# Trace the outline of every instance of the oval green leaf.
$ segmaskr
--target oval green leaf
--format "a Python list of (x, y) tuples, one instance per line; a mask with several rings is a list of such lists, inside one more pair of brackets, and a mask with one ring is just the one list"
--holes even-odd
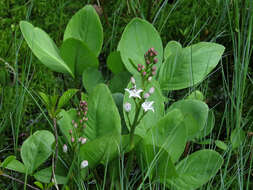
[(110, 91), (106, 85), (104, 84), (98, 84), (93, 90), (90, 94), (88, 100), (88, 111), (87, 118), (88, 116), (87, 126), (84, 133), (86, 137), (90, 140), (103, 136), (109, 133), (113, 133), (120, 134), (121, 132), (121, 121), (120, 116)]
[(184, 159), (176, 166), (176, 170), (178, 174), (178, 177), (173, 179), (168, 179), (167, 184), (169, 184), (179, 190), (192, 190), (196, 189), (200, 187), (206, 183), (213, 177), (215, 176), (215, 175), (221, 167), (223, 163), (223, 159), (220, 155), (220, 154), (212, 150), (200, 150), (188, 156)]
[(188, 140), (193, 140), (191, 139), (195, 138), (199, 131), (203, 129), (206, 124), (208, 115), (208, 106), (204, 102), (197, 100), (193, 100), (189, 99), (187, 100), (183, 100), (176, 102), (170, 106), (168, 110), (166, 111), (170, 111), (174, 109), (179, 109), (183, 115), (184, 117), (184, 122), (187, 132)]
[(72, 17), (67, 25), (64, 35), (64, 41), (70, 38), (74, 38), (84, 42), (88, 47), (96, 56), (96, 58), (99, 54), (101, 50), (103, 42), (103, 30), (99, 17), (96, 12), (94, 8), (90, 5), (87, 5), (81, 9)]
[(146, 21), (139, 18), (134, 18), (125, 28), (117, 48), (121, 55), (122, 60), (125, 66), (129, 72), (133, 74), (133, 75), (138, 74), (138, 72), (132, 65), (130, 61), (131, 59), (134, 64), (137, 67), (138, 64), (145, 64), (144, 55), (148, 50), (148, 49), (153, 47), (158, 53), (157, 58), (158, 58), (158, 62), (156, 65), (158, 69), (160, 65), (161, 65), (163, 57), (163, 48), (161, 39), (158, 32), (156, 30), (150, 23)]
[(204, 80), (207, 75), (213, 70), (220, 60), (225, 48), (221, 45), (215, 43), (205, 42), (202, 42), (195, 44), (185, 48), (181, 48), (179, 47), (175, 50), (171, 51), (165, 62), (162, 64), (161, 69), (159, 75), (159, 80), (161, 87), (161, 89), (166, 90), (177, 90), (186, 88), (197, 84)]
[(52, 146), (55, 141), (54, 135), (50, 132), (45, 130), (40, 130), (42, 131), (37, 131), (27, 139), (24, 142), (21, 148), (21, 157), (24, 164), (27, 170), (28, 174), (32, 174), (35, 169), (36, 169), (43, 163), (47, 160), (52, 153)]
[(46, 32), (45, 32), (39, 28), (33, 26), (33, 25), (26, 21), (21, 21), (20, 24), (21, 31), (28, 45), (37, 58), (46, 66), (54, 71), (64, 73), (69, 73), (73, 78), (74, 76), (74, 72), (71, 68), (73, 67), (69, 67), (60, 56), (59, 51), (59, 50), (53, 41)]

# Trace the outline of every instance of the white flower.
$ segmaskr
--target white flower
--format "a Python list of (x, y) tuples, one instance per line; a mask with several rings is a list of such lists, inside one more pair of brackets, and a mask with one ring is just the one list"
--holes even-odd
[(126, 112), (130, 112), (131, 110), (131, 104), (127, 102), (124, 104), (124, 109)]
[(152, 110), (154, 113), (154, 109), (152, 105), (154, 102), (155, 101), (146, 101), (142, 104), (142, 108), (143, 108), (145, 112), (149, 110)]
[(126, 89), (128, 88), (124, 89), (128, 92), (129, 92), (129, 98), (131, 98), (132, 97), (141, 99), (140, 94), (143, 90), (141, 89), (136, 89), (136, 87), (132, 89)]
[(68, 149), (67, 145), (65, 143), (63, 146), (63, 152), (66, 153)]
[(82, 169), (88, 166), (88, 161), (87, 160), (83, 160), (81, 163), (81, 169)]

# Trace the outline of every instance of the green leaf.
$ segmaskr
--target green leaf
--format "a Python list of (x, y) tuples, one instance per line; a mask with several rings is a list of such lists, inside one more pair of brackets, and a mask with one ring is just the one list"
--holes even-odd
[(216, 152), (212, 150), (200, 150), (188, 156), (184, 159), (176, 166), (176, 170), (178, 174), (178, 178), (168, 179), (167, 181), (167, 185), (169, 184), (179, 190), (192, 190), (196, 189), (200, 187), (206, 183), (213, 177), (215, 176), (215, 175), (221, 167), (223, 163), (223, 158)]
[(147, 133), (143, 140), (145, 144), (153, 145), (157, 147), (163, 148), (167, 151), (170, 156), (172, 162), (174, 163), (179, 159), (185, 148), (187, 137), (186, 129), (184, 125), (184, 119), (183, 115), (180, 110), (176, 109), (173, 109), (173, 110), (169, 112), (152, 127)]
[(70, 100), (78, 91), (78, 89), (68, 89), (68, 90), (64, 92), (62, 96), (60, 97), (57, 107), (57, 109), (60, 109), (66, 105)]
[(10, 156), (6, 158), (1, 165), (1, 167), (11, 170), (22, 173), (26, 173), (26, 169), (24, 165), (24, 164), (17, 160), (16, 161), (16, 157), (14, 156)]
[[(163, 117), (164, 113), (164, 99), (159, 87), (159, 85), (156, 81), (152, 81), (147, 85), (146, 90), (144, 93), (148, 92), (151, 87), (154, 87), (155, 89), (154, 93), (146, 100), (149, 101), (154, 101), (153, 105), (154, 109), (154, 112), (150, 111), (148, 111), (141, 121), (137, 126), (135, 132), (135, 134), (140, 136), (143, 137), (145, 136), (147, 130), (152, 127)], [(124, 98), (124, 104), (127, 102), (131, 104), (131, 111), (129, 112), (129, 116), (131, 124), (133, 123), (134, 118), (136, 109), (135, 104), (133, 98), (129, 98), (129, 93), (125, 91)], [(124, 109), (124, 119), (129, 130), (130, 128), (128, 118)], [(140, 80), (137, 78), (135, 78), (137, 86), (137, 89), (141, 89), (138, 87), (142, 85), (140, 85)], [(130, 81), (127, 88), (132, 88), (132, 85)], [(143, 115), (144, 111), (141, 107), (141, 115), (142, 113)]]
[(90, 68), (92, 67), (85, 69), (82, 76), (82, 80), (84, 88), (86, 89), (88, 93), (91, 93), (92, 91), (95, 87), (97, 85), (104, 82), (104, 80), (101, 72), (96, 69), (97, 68)]
[(106, 164), (108, 162), (114, 158), (118, 155), (119, 155), (119, 150), (120, 134), (116, 133), (109, 133), (105, 135), (97, 138), (93, 140), (88, 140), (85, 144), (81, 146), (79, 154), (80, 158), (80, 160), (88, 160), (89, 165), (88, 166), (89, 168), (93, 168), (99, 164), (100, 163)]
[(42, 190), (44, 189), (43, 184), (38, 181), (35, 181), (34, 184)]
[(63, 110), (61, 110), (61, 111), (58, 115), (59, 119), (60, 118), (57, 122), (62, 133), (65, 137), (67, 142), (68, 142), (70, 146), (72, 146), (70, 133), (68, 132), (71, 130), (73, 130), (74, 126), (73, 128), (72, 120), (77, 121), (77, 111), (75, 109), (71, 109), (67, 111)]
[(127, 70), (133, 75), (138, 74), (138, 71), (134, 68), (130, 62), (130, 58), (131, 59), (136, 67), (137, 67), (138, 64), (145, 64), (144, 55), (148, 50), (148, 49), (153, 47), (158, 53), (157, 57), (159, 62), (155, 65), (159, 68), (162, 62), (163, 56), (163, 48), (161, 39), (158, 32), (156, 30), (152, 25), (146, 21), (139, 18), (134, 18), (125, 28), (117, 48), (121, 55), (122, 60)]
[(180, 43), (176, 41), (172, 41), (168, 42), (164, 50), (164, 60), (165, 60), (172, 55), (175, 55), (182, 47)]
[(225, 48), (221, 45), (215, 43), (205, 42), (200, 42), (200, 43), (192, 45), (188, 47), (182, 48), (177, 44), (178, 48), (172, 51), (168, 51), (171, 53), (162, 65), (159, 75), (159, 81), (161, 85), (161, 89), (166, 90), (177, 90), (186, 88), (197, 84), (204, 80), (207, 75), (213, 70), (220, 60)]
[(189, 99), (193, 99), (197, 100), (204, 101), (204, 95), (202, 94), (203, 93), (198, 90), (194, 91), (186, 98)]
[(227, 150), (228, 148), (227, 143), (226, 145), (223, 141), (217, 140), (215, 142), (216, 146), (223, 150)]
[(113, 99), (111, 94), (110, 91), (107, 86), (103, 84), (98, 84), (90, 94), (88, 100), (88, 111), (87, 118), (88, 116), (87, 126), (85, 130), (85, 136), (90, 140), (92, 140), (96, 138), (101, 137), (109, 133), (113, 133), (120, 134), (121, 132), (121, 121), (119, 113)]
[(109, 82), (109, 87), (112, 93), (119, 92), (123, 93), (125, 92), (124, 88), (125, 89), (129, 82), (131, 76), (129, 72), (125, 71), (126, 72), (119, 73), (113, 76), (113, 77)]
[(213, 110), (209, 110), (208, 115), (207, 121), (204, 128), (200, 131), (198, 132), (200, 133), (196, 134), (196, 138), (203, 138), (211, 133), (214, 127), (215, 123), (215, 116)]
[(12, 161), (16, 159), (16, 157), (12, 155), (10, 156), (9, 156), (2, 162), (0, 166), (4, 168)]
[(99, 17), (96, 12), (94, 8), (90, 5), (87, 5), (78, 11), (70, 20), (67, 25), (64, 35), (64, 41), (70, 38), (74, 38), (83, 41), (88, 47), (96, 56), (98, 56), (101, 50), (103, 42), (103, 30)]
[[(52, 167), (48, 167), (48, 168), (43, 169), (39, 171), (34, 174), (35, 179), (44, 183), (50, 183), (52, 176)], [(65, 184), (67, 181), (67, 170), (62, 166), (57, 165), (55, 174), (56, 178), (57, 184)]]
[(197, 100), (193, 100), (189, 99), (187, 100), (183, 100), (176, 102), (171, 105), (167, 111), (170, 111), (174, 109), (179, 109), (183, 115), (184, 117), (184, 123), (187, 130), (188, 141), (189, 140), (193, 140), (191, 139), (195, 138), (199, 131), (203, 129), (205, 127), (208, 115), (208, 107), (204, 102)]
[(88, 47), (85, 43), (77, 39), (72, 38), (68, 38), (70, 39), (65, 40), (62, 45), (60, 49), (60, 53), (63, 59), (67, 64), (71, 66), (71, 68), (75, 73), (75, 75), (81, 76), (84, 70), (89, 67), (93, 67), (97, 68), (99, 64), (99, 62), (96, 56)]
[(50, 99), (48, 95), (42, 92), (39, 92), (39, 94), (43, 101), (47, 109), (50, 107)]
[(113, 51), (115, 52), (111, 52), (108, 57), (106, 63), (107, 63), (107, 67), (115, 74), (117, 74), (123, 72), (125, 69), (124, 64), (121, 58), (120, 53), (119, 51)]
[(160, 179), (164, 179), (174, 177), (178, 176), (177, 175), (175, 167), (168, 152), (164, 149), (160, 147), (156, 147), (155, 145), (146, 144), (142, 141), (138, 144), (137, 149), (137, 151), (138, 159), (143, 171), (145, 171), (145, 174), (148, 173), (148, 175), (151, 179), (155, 179), (159, 180)]
[(37, 131), (27, 139), (24, 142), (21, 148), (21, 157), (27, 170), (28, 174), (32, 174), (35, 169), (36, 169), (43, 163), (47, 160), (52, 153), (52, 148), (51, 148), (55, 140), (54, 136), (51, 132), (44, 130), (39, 130), (41, 131)]
[(21, 31), (28, 45), (37, 58), (46, 66), (54, 71), (64, 73), (69, 73), (73, 78), (74, 76), (74, 72), (63, 60), (60, 56), (59, 51), (57, 47), (53, 41), (48, 35), (48, 34), (39, 28), (33, 26), (33, 25), (26, 21), (21, 21), (20, 24)]
[(245, 133), (241, 128), (237, 128), (233, 130), (230, 137), (230, 140), (232, 144), (232, 148), (234, 149), (240, 146), (244, 142), (245, 138)]

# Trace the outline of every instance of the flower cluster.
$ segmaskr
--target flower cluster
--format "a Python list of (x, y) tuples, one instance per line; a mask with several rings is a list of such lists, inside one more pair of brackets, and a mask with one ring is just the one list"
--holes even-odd
[[(146, 111), (150, 110), (154, 112), (153, 103), (155, 102), (151, 101), (147, 101), (148, 98), (154, 93), (155, 89), (154, 87), (151, 87), (148, 92), (147, 92), (143, 94), (143, 90), (141, 89), (137, 89), (136, 87), (135, 80), (132, 76), (131, 79), (131, 83), (133, 84), (133, 88), (129, 89), (126, 88), (125, 91), (127, 91), (129, 94), (129, 98), (137, 98), (141, 100), (143, 99), (146, 101), (141, 101), (141, 105), (145, 112), (148, 112)], [(126, 102), (123, 107), (126, 112), (130, 112), (131, 110), (131, 104), (128, 102)]]
[[(70, 139), (73, 144), (77, 142), (82, 143), (80, 144), (85, 144), (87, 140), (87, 139), (81, 136), (83, 129), (87, 128), (86, 127), (86, 123), (88, 120), (87, 114), (88, 108), (87, 102), (85, 101), (80, 101), (78, 110), (77, 111), (78, 118), (77, 120), (79, 121), (72, 120), (73, 129), (70, 129), (69, 132), (71, 139)], [(66, 153), (68, 149), (66, 144), (64, 144), (63, 147), (63, 152), (65, 152)]]
[[(78, 117), (77, 121), (73, 120), (72, 121), (73, 129), (71, 129), (70, 128), (69, 133), (71, 137), (71, 142), (73, 145), (77, 145), (77, 143), (84, 144), (85, 144), (87, 140), (86, 138), (81, 136), (81, 135), (83, 131), (86, 127), (86, 123), (88, 120), (87, 113), (88, 109), (88, 105), (86, 101), (80, 101), (79, 106), (77, 110), (77, 113)], [(83, 160), (81, 163), (81, 169), (82, 169), (88, 166), (88, 162), (87, 160)], [(62, 148), (64, 153), (67, 153), (68, 149), (67, 145), (65, 143)]]
[(157, 57), (156, 59), (157, 53), (154, 48), (150, 48), (145, 54), (144, 57), (145, 61), (145, 65), (139, 64), (138, 65), (137, 69), (145, 79), (151, 80), (152, 78), (156, 73), (156, 69), (157, 69), (155, 65), (158, 61)]

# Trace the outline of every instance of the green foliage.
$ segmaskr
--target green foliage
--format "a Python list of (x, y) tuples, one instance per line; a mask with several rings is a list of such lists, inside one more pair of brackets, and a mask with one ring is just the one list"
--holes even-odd
[(92, 91), (95, 87), (97, 85), (104, 82), (104, 80), (101, 72), (95, 68), (92, 68), (90, 67), (85, 70), (84, 70), (82, 78), (83, 85), (87, 91), (89, 93), (93, 92)]
[(21, 148), (21, 156), (22, 160), (24, 163), (26, 170), (28, 174), (32, 174), (37, 168), (49, 158), (52, 153), (52, 148), (53, 144), (55, 141), (54, 135), (48, 131), (44, 130), (40, 130), (42, 131), (37, 131), (32, 135), (25, 141), (24, 142)]
[(62, 57), (62, 58), (68, 65), (75, 74), (76, 76), (80, 76), (86, 68), (90, 67), (94, 67), (97, 68), (99, 64), (98, 60), (93, 52), (89, 49), (85, 43), (77, 39), (72, 38), (68, 38), (68, 39), (64, 41), (60, 49), (60, 54)]
[(208, 107), (204, 102), (197, 100), (193, 100), (189, 99), (187, 100), (183, 100), (176, 102), (169, 107), (168, 111), (170, 111), (174, 109), (179, 109), (182, 113), (184, 117), (184, 123), (187, 129), (187, 132), (188, 140), (191, 140), (197, 136), (198, 132), (203, 130), (205, 126), (207, 120), (208, 112)]
[(98, 56), (101, 50), (103, 42), (103, 31), (102, 26), (100, 22), (100, 20), (96, 12), (92, 6), (91, 5), (87, 5), (76, 13), (70, 20), (66, 28), (64, 35), (64, 41), (70, 38), (74, 38), (84, 42), (91, 51), (97, 56)]
[(119, 51), (113, 51), (115, 52), (111, 52), (108, 57), (106, 62), (108, 69), (110, 69), (114, 74), (118, 74), (124, 71), (125, 69), (124, 65), (121, 58), (120, 53)]
[(137, 64), (143, 64), (145, 63), (144, 56), (148, 49), (152, 47), (158, 52), (158, 64), (157, 62), (158, 67), (161, 65), (163, 56), (163, 48), (161, 39), (158, 33), (154, 27), (149, 23), (146, 21), (142, 19), (136, 18), (134, 18), (125, 28), (118, 45), (118, 51), (120, 51), (121, 57), (126, 68), (132, 75), (134, 75), (138, 74), (137, 69)]
[(72, 76), (74, 77), (74, 71), (69, 68), (73, 68), (73, 66), (68, 66), (63, 60), (60, 55), (59, 49), (58, 48), (53, 41), (48, 35), (48, 34), (39, 28), (35, 27), (31, 24), (30, 23), (25, 21), (21, 21), (20, 23), (20, 27), (23, 35), (30, 48), (36, 56), (44, 65), (57, 72), (68, 73)]
[(213, 70), (220, 60), (225, 48), (221, 45), (215, 43), (205, 42), (201, 42), (190, 46), (185, 48), (182, 48), (179, 43), (173, 41), (166, 45), (165, 53), (168, 55), (165, 55), (165, 60), (161, 67), (161, 70), (159, 76), (159, 81), (163, 90), (177, 90), (189, 87), (197, 84), (204, 80), (207, 75)]
[(178, 174), (178, 177), (167, 181), (167, 184), (170, 184), (177, 189), (184, 190), (191, 190), (199, 188), (214, 176), (223, 164), (223, 158), (216, 152), (212, 150), (200, 150), (188, 156), (183, 160), (178, 163), (176, 167), (176, 170)]

